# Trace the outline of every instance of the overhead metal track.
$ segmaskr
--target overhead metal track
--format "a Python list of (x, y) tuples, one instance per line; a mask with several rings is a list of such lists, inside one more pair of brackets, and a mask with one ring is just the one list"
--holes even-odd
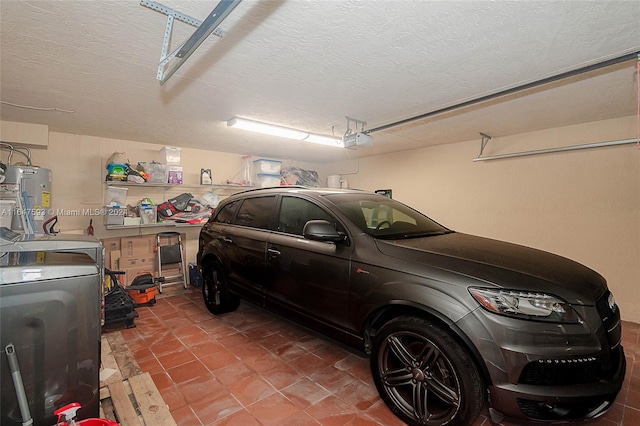
[[(601, 142), (567, 146), (519, 152), (495, 155), (473, 158), (474, 162), (518, 157), (543, 154), (578, 150), (603, 147), (607, 147), (628, 144), (634, 144), (638, 142), (638, 139), (626, 139), (622, 140)], [(480, 156), (482, 153), (482, 148), (481, 150)]]
[(640, 51), (636, 51), (625, 55), (580, 68), (559, 74), (539, 80), (494, 93), (446, 107), (442, 108), (419, 115), (391, 123), (367, 130), (365, 133), (369, 134), (412, 122), (477, 104), (539, 86), (551, 83), (560, 80), (592, 71), (635, 59), (640, 55)]
[[(155, 2), (147, 0), (141, 0), (139, 4), (162, 13), (168, 16), (164, 37), (160, 61), (158, 68), (157, 78), (162, 86), (182, 65), (209, 35), (213, 34), (222, 38), (225, 32), (218, 28), (224, 20), (242, 0), (221, 0), (220, 2), (203, 22)], [(196, 31), (192, 34), (190, 38), (183, 43), (171, 53), (167, 55), (173, 27), (173, 23), (175, 19), (188, 24), (197, 27)], [(166, 66), (177, 57), (169, 69), (165, 72)]]
[[(188, 24), (198, 28), (202, 23), (202, 21), (155, 2), (147, 0), (140, 0), (141, 5), (164, 14), (168, 16), (161, 53), (157, 74), (157, 79), (161, 81), (164, 77), (164, 70), (167, 63), (177, 54), (179, 50), (184, 44), (182, 44), (168, 56), (169, 45), (172, 34), (174, 19)], [(221, 28), (217, 28), (213, 34), (223, 38), (224, 32)]]

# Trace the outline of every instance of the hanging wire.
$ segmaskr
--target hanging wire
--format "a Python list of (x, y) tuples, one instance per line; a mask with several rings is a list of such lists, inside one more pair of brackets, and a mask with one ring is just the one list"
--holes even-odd
[(44, 111), (53, 111), (67, 113), (71, 114), (76, 112), (73, 110), (68, 110), (55, 107), (39, 107), (24, 105), (17, 104), (5, 101), (0, 101), (0, 104), (3, 104), (19, 108), (29, 109), (33, 110)]

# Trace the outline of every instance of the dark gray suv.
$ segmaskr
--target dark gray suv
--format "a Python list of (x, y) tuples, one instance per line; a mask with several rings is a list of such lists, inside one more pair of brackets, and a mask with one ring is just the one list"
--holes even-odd
[(597, 417), (608, 410), (622, 386), (626, 365), (621, 340), (620, 313), (604, 278), (592, 270), (566, 258), (530, 248), (454, 232), (401, 203), (381, 195), (361, 191), (286, 187), (245, 191), (225, 199), (200, 234), (198, 263), (204, 279), (203, 294), (206, 306), (214, 315), (235, 310), (243, 298), (369, 354), (372, 374), (381, 397), (398, 417), (410, 425), (470, 425), (488, 400), (493, 421), (499, 421), (503, 416), (531, 421), (570, 421)]

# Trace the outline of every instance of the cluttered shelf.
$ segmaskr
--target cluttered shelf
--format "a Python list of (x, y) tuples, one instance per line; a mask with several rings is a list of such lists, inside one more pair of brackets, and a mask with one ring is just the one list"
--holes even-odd
[(248, 179), (226, 181), (222, 184), (213, 184), (211, 169), (201, 169), (199, 184), (183, 182), (183, 168), (180, 164), (180, 156), (181, 148), (167, 146), (162, 149), (163, 162), (146, 161), (131, 163), (124, 152), (115, 152), (107, 159), (106, 166), (107, 173), (103, 182), (104, 210), (104, 225), (106, 230), (134, 229), (166, 227), (192, 227), (206, 223), (221, 200), (233, 193), (251, 189)]
[(141, 188), (146, 188), (153, 187), (166, 189), (171, 188), (200, 189), (217, 189), (240, 190), (250, 189), (254, 187), (248, 186), (228, 184), (195, 184), (197, 185), (181, 184), (157, 183), (152, 182), (138, 183), (126, 181), (105, 181), (104, 184), (110, 186), (120, 186), (132, 188), (136, 187)]
[(141, 228), (164, 227), (193, 227), (199, 225), (203, 225), (203, 222), (192, 223), (184, 222), (169, 221), (165, 222), (153, 223), (144, 224), (122, 225), (105, 225), (105, 229), (110, 230), (124, 229)]
[(232, 194), (253, 189), (277, 186), (306, 184), (310, 186), (317, 186), (317, 172), (290, 167), (282, 169), (282, 162), (278, 160), (262, 159), (253, 160), (250, 156), (242, 157), (242, 165), (239, 171), (225, 183), (215, 184), (212, 179), (211, 169), (200, 169), (200, 184), (184, 184), (183, 179), (183, 168), (180, 164), (180, 147), (163, 147), (165, 164), (149, 161), (139, 162), (133, 167), (124, 153), (116, 152), (107, 160), (107, 173), (104, 184), (105, 230), (134, 229), (161, 227), (193, 227), (205, 223), (211, 216), (221, 200)]
[[(191, 185), (153, 182), (139, 183), (124, 181), (105, 181), (106, 188), (105, 195), (106, 215), (105, 230), (132, 229), (159, 227), (192, 227), (196, 225), (200, 225), (208, 219), (212, 211), (218, 204), (220, 197), (212, 192), (218, 190), (222, 193), (232, 193), (252, 188), (248, 186), (232, 185)], [(128, 190), (134, 190), (138, 196), (145, 190), (151, 191), (134, 206), (128, 205), (126, 199)], [(166, 191), (178, 188), (179, 192), (193, 190), (205, 190), (208, 194), (201, 194), (201, 197), (194, 197), (191, 193), (185, 192), (176, 196), (169, 196)], [(149, 197), (160, 190), (165, 201), (155, 206)]]

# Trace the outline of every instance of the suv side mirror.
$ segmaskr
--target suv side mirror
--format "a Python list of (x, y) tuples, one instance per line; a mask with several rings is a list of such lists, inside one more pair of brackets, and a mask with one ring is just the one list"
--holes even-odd
[(338, 233), (331, 223), (325, 220), (310, 220), (305, 225), (303, 229), (303, 235), (306, 239), (318, 241), (328, 241), (336, 243), (345, 240), (345, 235)]

